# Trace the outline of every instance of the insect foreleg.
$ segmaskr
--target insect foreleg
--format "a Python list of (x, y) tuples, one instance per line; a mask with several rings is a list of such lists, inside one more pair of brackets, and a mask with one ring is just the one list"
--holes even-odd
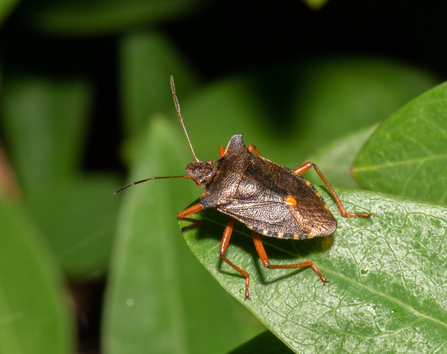
[(177, 214), (177, 219), (180, 220), (185, 220), (194, 223), (194, 225), (182, 228), (182, 232), (192, 229), (200, 227), (202, 225), (202, 221), (190, 218), (186, 218), (186, 216), (190, 215), (203, 210), (202, 204), (198, 203), (182, 211)]

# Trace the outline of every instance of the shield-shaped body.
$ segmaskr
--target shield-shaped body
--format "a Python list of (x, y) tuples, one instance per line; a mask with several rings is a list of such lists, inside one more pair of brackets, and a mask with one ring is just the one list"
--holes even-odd
[(215, 162), (214, 170), (203, 184), (205, 191), (200, 200), (203, 209), (214, 208), (238, 220), (254, 231), (267, 236), (289, 239), (304, 239), (319, 236), (326, 236), (331, 234), (337, 229), (337, 222), (320, 195), (312, 185), (305, 178), (289, 169), (249, 151), (244, 144), (242, 135), (234, 135), (230, 140), (222, 158)]

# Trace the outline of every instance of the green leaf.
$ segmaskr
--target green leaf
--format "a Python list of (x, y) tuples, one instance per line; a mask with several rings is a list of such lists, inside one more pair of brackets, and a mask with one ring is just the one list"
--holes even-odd
[[(179, 232), (176, 214), (202, 193), (200, 188), (187, 179), (149, 181), (142, 185), (135, 186), (122, 192), (123, 203), (118, 223), (118, 232), (106, 300), (103, 336), (103, 346), (108, 353), (199, 353), (224, 353), (247, 340), (264, 329), (249, 312), (232, 299), (208, 274), (193, 255)], [(151, 121), (144, 141), (138, 152), (130, 181), (156, 176), (184, 175), (184, 167), (192, 158), (177, 120), (167, 119), (162, 116), (155, 116)]]
[[(347, 190), (337, 190), (347, 210), (351, 212), (368, 212), (372, 214), (371, 221), (363, 218), (347, 219), (341, 217), (331, 198), (324, 191), (322, 194), (338, 221), (338, 229), (332, 236), (304, 241), (293, 241), (262, 237), (271, 264), (288, 264), (312, 260), (331, 283), (325, 287), (312, 269), (290, 270), (266, 270), (256, 253), (248, 228), (238, 223), (227, 251), (227, 257), (250, 273), (250, 300), (244, 301), (244, 279), (234, 270), (220, 259), (218, 252), (221, 237), (228, 218), (214, 210), (208, 210), (193, 216), (203, 220), (203, 227), (185, 232), (184, 236), (188, 244), (199, 259), (224, 288), (249, 309), (276, 335), (297, 353), (386, 352), (446, 352), (447, 322), (447, 289), (445, 252), (446, 248), (447, 208), (376, 193)], [(187, 226), (188, 222), (182, 222), (180, 226)]]
[(115, 226), (120, 201), (112, 193), (119, 188), (122, 182), (116, 177), (104, 175), (92, 175), (79, 178), (74, 178), (57, 184), (50, 190), (44, 190), (40, 193), (35, 193), (27, 198), (26, 205), (43, 231), (64, 271), (71, 279), (92, 278), (101, 276), (106, 273), (114, 240)]
[(62, 179), (70, 177), (74, 174), (80, 163), (83, 139), (85, 132), (91, 95), (91, 91), (86, 81), (79, 79), (55, 79), (31, 75), (25, 76), (16, 75), (6, 80), (2, 100), (2, 124), (5, 134), (5, 140), (11, 152), (11, 156), (24, 194), (31, 192), (38, 192), (44, 189), (50, 189)]
[(24, 197), (24, 203), (34, 217), (67, 275), (76, 278), (91, 277), (104, 274), (108, 265), (113, 240), (114, 224), (118, 210), (118, 201), (111, 193), (121, 185), (115, 176), (82, 176), (79, 172), (79, 168), (92, 93), (86, 81), (81, 79), (57, 79), (32, 75), (24, 76), (12, 75), (5, 83), (4, 96), (2, 100), (2, 121), (6, 140)]
[[(354, 160), (359, 151), (377, 127), (376, 125), (363, 129), (335, 140), (318, 150), (305, 160), (311, 161), (317, 165), (332, 186), (347, 188), (359, 188), (358, 184), (353, 178), (350, 173)], [(317, 173), (312, 169), (305, 173), (305, 178), (317, 185), (322, 183)]]
[(128, 139), (138, 137), (143, 133), (149, 119), (154, 113), (166, 111), (175, 112), (170, 85), (169, 78), (172, 74), (178, 84), (182, 99), (186, 97), (197, 88), (194, 77), (192, 68), (188, 67), (186, 58), (182, 58), (167, 37), (154, 31), (154, 32), (135, 33), (122, 37), (120, 44), (122, 89), (123, 111), (125, 119), (124, 123), (126, 127)]
[(2, 0), (0, 3), (0, 23), (2, 23), (6, 18), (12, 10), (19, 2), (19, 0)]
[(244, 354), (248, 353), (265, 354), (289, 354), (293, 352), (270, 331), (265, 331), (246, 343), (242, 345), (229, 353), (232, 354)]
[[(174, 216), (200, 195), (200, 189), (189, 181), (175, 180), (148, 181), (144, 186), (136, 186), (125, 192), (123, 208), (119, 220), (118, 241), (113, 259), (112, 279), (108, 290), (104, 324), (104, 349), (115, 353), (151, 351), (158, 352), (226, 352), (253, 336), (260, 328), (250, 325), (252, 318), (225, 297), (195, 262), (173, 225)], [(285, 69), (283, 90), (278, 90), (278, 84), (269, 86), (267, 91), (261, 90), (258, 80), (263, 76), (228, 78), (193, 91), (193, 95), (184, 97), (182, 86), (190, 84), (176, 78), (176, 88), (186, 126), (197, 156), (203, 160), (218, 158), (217, 147), (226, 145), (233, 134), (243, 133), (247, 144), (256, 144), (264, 156), (278, 163), (297, 161), (295, 168), (313, 148), (337, 136), (381, 120), (384, 112), (389, 113), (432, 82), (429, 77), (414, 70), (386, 63), (340, 61), (331, 65), (327, 62), (313, 62), (291, 71)], [(145, 145), (138, 154), (136, 164), (129, 182), (153, 176), (180, 175), (184, 173), (184, 165), (192, 159), (173, 106), (168, 108), (170, 124), (161, 119), (152, 124), (145, 140)], [(212, 232), (218, 245), (223, 232), (221, 228)], [(214, 262), (220, 257), (215, 247), (210, 254)], [(167, 76), (164, 91), (172, 99)], [(325, 113), (337, 120), (330, 124), (325, 119)], [(370, 94), (361, 92), (362, 88), (371, 86)], [(287, 96), (276, 102), (281, 92), (288, 92)], [(303, 129), (310, 121), (313, 128), (307, 132)], [(216, 218), (223, 218), (222, 225), (228, 219), (218, 213)], [(243, 288), (243, 281), (238, 277), (239, 288)], [(341, 77), (344, 90), (338, 90)], [(143, 53), (136, 63), (148, 55)], [(386, 75), (376, 75), (384, 71)], [(347, 119), (341, 123), (340, 117)]]
[[(264, 156), (275, 162), (292, 167), (298, 167), (310, 152), (339, 136), (343, 136), (381, 121), (408, 100), (435, 84), (435, 80), (423, 72), (392, 62), (354, 58), (337, 58), (339, 59), (306, 61), (278, 69), (272, 72), (226, 78), (194, 90), (196, 84), (181, 70), (175, 82), (185, 124), (198, 157), (204, 160), (218, 158), (217, 149), (219, 145), (225, 146), (233, 134), (243, 134), (247, 144), (255, 144)], [(123, 69), (125, 112), (129, 132), (142, 131), (141, 123), (155, 108), (165, 108), (175, 120), (175, 110), (170, 92), (168, 75), (163, 79), (144, 66), (145, 61), (153, 63), (158, 71), (168, 73), (170, 49), (158, 58), (148, 50), (166, 46), (156, 35), (143, 34), (130, 37), (122, 45), (122, 58), (127, 68)], [(158, 82), (157, 87), (148, 83), (153, 79)], [(167, 65), (160, 63), (160, 57)], [(147, 98), (153, 95), (158, 99)]]
[(69, 1), (43, 2), (36, 5), (32, 13), (28, 13), (29, 22), (41, 30), (58, 34), (62, 33), (76, 35), (103, 34), (116, 32), (124, 29), (141, 25), (154, 25), (159, 23), (188, 13), (200, 4), (200, 0), (98, 0), (94, 1), (84, 0), (67, 0)]
[[(424, 72), (393, 62), (352, 57), (348, 58), (338, 58), (307, 60), (270, 71), (244, 76), (236, 76), (215, 82), (195, 91), (191, 96), (184, 97), (182, 90), (183, 80), (176, 80), (177, 92), (186, 126), (198, 157), (202, 159), (217, 159), (217, 147), (221, 145), (225, 146), (233, 134), (244, 134), (246, 144), (255, 144), (266, 158), (292, 168), (298, 167), (309, 153), (335, 139), (380, 122), (410, 99), (436, 84), (436, 80)], [(172, 106), (167, 112), (175, 112)]]
[(304, 0), (305, 3), (313, 10), (318, 10), (322, 8), (328, 1), (329, 0)]
[(447, 120), (444, 115), (447, 110), (447, 83), (444, 83), (418, 97), (406, 105), (381, 124), (359, 153), (354, 164), (353, 175), (363, 188), (399, 195), (410, 198), (442, 204), (447, 204), (447, 180), (445, 176), (447, 172)]
[[(407, 102), (440, 82), (426, 73), (398, 62), (374, 58), (350, 57), (337, 57), (335, 58), (314, 60), (299, 67), (299, 76), (295, 77), (284, 75), (295, 84), (294, 96), (289, 99), (293, 115), (290, 126), (285, 125), (286, 130), (283, 134), (283, 139), (293, 139), (295, 145), (290, 147), (296, 154), (294, 160), (298, 163), (288, 166), (292, 168), (299, 166), (304, 158), (311, 152), (336, 138), (370, 126), (383, 120)], [(279, 117), (275, 117), (277, 125)], [(275, 157), (273, 161), (281, 161)], [(284, 161), (290, 162), (293, 158)]]
[(23, 210), (7, 205), (0, 200), (0, 327), (0, 353), (18, 353), (37, 354), (42, 353), (55, 354), (72, 353), (74, 345), (73, 341), (74, 333), (73, 322), (68, 310), (61, 277), (53, 256), (43, 244), (34, 226)]

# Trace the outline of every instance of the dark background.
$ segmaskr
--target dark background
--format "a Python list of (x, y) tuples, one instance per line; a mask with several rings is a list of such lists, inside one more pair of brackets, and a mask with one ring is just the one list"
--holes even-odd
[[(275, 93), (275, 73), (269, 70), (305, 58), (328, 58), (340, 55), (358, 55), (385, 58), (403, 62), (426, 71), (441, 81), (445, 80), (447, 56), (445, 19), (447, 3), (442, 1), (417, 2), (413, 1), (331, 0), (320, 9), (312, 9), (302, 0), (282, 0), (274, 2), (244, 1), (201, 1), (185, 11), (177, 11), (173, 3), (173, 15), (152, 19), (140, 19), (99, 29), (73, 29), (41, 24), (39, 18), (52, 10), (58, 2), (22, 0), (7, 16), (0, 31), (0, 46), (2, 75), (5, 86), (17, 77), (35, 74), (53, 78), (80, 76), (88, 78), (95, 88), (81, 160), (81, 169), (85, 172), (116, 172), (124, 179), (126, 168), (120, 150), (124, 139), (122, 110), (120, 98), (119, 57), (116, 46), (121, 36), (137, 31), (154, 30), (164, 33), (193, 68), (202, 85), (241, 73), (265, 72), (259, 90), (274, 101), (282, 100), (287, 101), (288, 97), (276, 98)], [(106, 281), (104, 276), (90, 281), (81, 277), (71, 278), (70, 288), (79, 310), (80, 352), (92, 353), (99, 349), (101, 305)], [(14, 156), (8, 134), (2, 129), (0, 136), (7, 155)], [(86, 3), (65, 1), (60, 3), (81, 7)], [(281, 105), (272, 103), (277, 110), (281, 111)], [(122, 7), (133, 5), (123, 2)], [(16, 163), (12, 157), (13, 170)]]

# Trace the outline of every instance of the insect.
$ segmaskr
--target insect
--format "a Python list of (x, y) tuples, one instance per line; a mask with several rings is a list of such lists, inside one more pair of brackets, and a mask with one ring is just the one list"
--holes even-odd
[(219, 147), (219, 161), (200, 161), (196, 156), (185, 127), (176, 93), (173, 77), (171, 75), (170, 82), (176, 110), (195, 161), (186, 166), (187, 176), (152, 177), (132, 183), (118, 190), (115, 194), (131, 186), (151, 180), (170, 178), (184, 178), (192, 180), (205, 189), (198, 203), (178, 213), (176, 219), (191, 221), (194, 225), (187, 228), (201, 227), (201, 221), (190, 218), (188, 216), (206, 209), (214, 208), (230, 217), (224, 231), (219, 252), (221, 259), (245, 277), (245, 300), (249, 299), (249, 273), (228, 259), (226, 253), (236, 219), (250, 228), (257, 252), (264, 267), (271, 269), (285, 269), (311, 267), (325, 285), (328, 281), (311, 260), (294, 264), (274, 265), (270, 263), (259, 234), (276, 238), (300, 240), (333, 234), (337, 227), (337, 222), (318, 191), (301, 175), (313, 167), (332, 195), (343, 217), (358, 217), (371, 218), (368, 213), (347, 213), (337, 194), (315, 164), (308, 162), (292, 170), (277, 164), (263, 157), (255, 145), (244, 146), (243, 135), (233, 135), (226, 148)]

